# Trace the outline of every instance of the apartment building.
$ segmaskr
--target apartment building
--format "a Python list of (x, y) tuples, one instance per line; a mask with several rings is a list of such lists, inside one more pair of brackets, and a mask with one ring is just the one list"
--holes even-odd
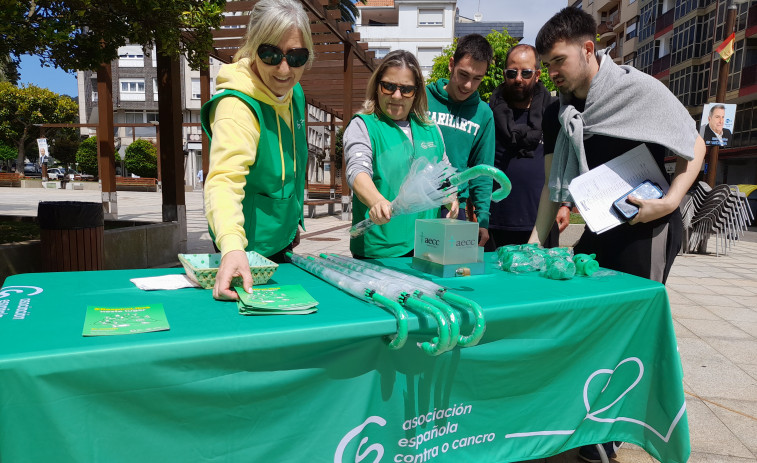
[[(716, 182), (732, 184), (757, 184), (757, 1), (734, 2), (734, 0), (574, 0), (567, 3), (592, 14), (598, 22), (599, 47), (612, 47), (611, 55), (616, 63), (632, 65), (664, 82), (686, 107), (698, 124), (702, 117), (702, 105), (715, 101), (720, 66), (723, 62), (714, 50), (731, 32), (725, 31), (727, 7), (732, 4), (737, 5), (735, 52), (730, 61), (725, 103), (737, 104), (732, 142), (729, 147), (720, 150)], [(672, 158), (667, 168), (672, 168)]]
[(454, 37), (459, 38), (466, 35), (475, 33), (484, 36), (488, 35), (493, 30), (499, 31), (506, 30), (509, 35), (519, 41), (523, 39), (524, 33), (524, 21), (484, 21), (484, 17), (477, 12), (472, 19), (459, 15), (459, 8), (456, 11)]
[[(139, 45), (129, 45), (119, 48), (119, 58), (111, 63), (113, 92), (114, 124), (144, 124), (158, 121), (157, 67), (155, 54), (150, 50), (145, 50)], [(200, 91), (200, 72), (190, 68), (186, 60), (180, 57), (182, 114), (184, 123), (200, 123), (201, 98)], [(329, 164), (323, 161), (328, 158), (330, 149), (330, 133), (321, 126), (308, 126), (308, 139), (310, 155), (309, 170), (312, 181), (323, 181), (325, 172), (328, 183)], [(196, 175), (202, 167), (202, 134), (200, 126), (184, 126), (182, 136), (185, 159), (185, 184), (198, 189), (202, 187)], [(98, 119), (97, 72), (79, 71), (77, 75), (80, 106), (80, 120), (86, 123), (96, 123)], [(115, 135), (116, 148), (121, 154), (132, 141), (141, 138), (156, 142), (156, 129), (152, 127), (117, 127)], [(215, 80), (222, 63), (210, 57), (211, 94), (215, 93)], [(309, 105), (308, 112), (310, 121), (319, 122), (325, 120), (325, 112)], [(95, 135), (95, 128), (82, 128), (81, 133), (86, 136)]]
[(368, 48), (376, 53), (376, 58), (382, 58), (390, 51), (398, 49), (408, 50), (416, 56), (425, 76), (431, 71), (434, 58), (442, 53), (443, 49), (451, 44), (454, 36), (456, 0), (368, 0), (365, 5), (358, 3), (360, 14), (355, 25), (355, 31), (360, 33), (361, 41), (368, 44)]
[[(157, 65), (155, 53), (149, 49), (145, 49), (140, 45), (127, 45), (119, 48), (118, 53), (119, 57), (111, 63), (114, 117), (114, 124), (131, 124), (158, 123)], [(200, 96), (200, 73), (190, 68), (186, 60), (180, 57), (182, 114), (184, 123), (199, 123), (201, 103)], [(98, 119), (98, 110), (97, 73), (92, 71), (78, 71), (77, 76), (79, 95), (80, 120), (86, 123), (96, 123)], [(185, 163), (185, 183), (200, 188), (196, 173), (201, 169), (201, 128), (196, 126), (184, 126), (182, 135), (183, 147), (186, 154)], [(116, 149), (121, 153), (136, 139), (146, 139), (156, 143), (156, 129), (152, 127), (117, 127), (115, 134)], [(211, 58), (211, 93), (214, 92), (216, 75), (221, 64), (218, 60)], [(81, 128), (82, 135), (95, 135), (95, 128)]]
[(520, 40), (523, 36), (523, 22), (484, 21), (480, 15), (470, 18), (459, 15), (455, 0), (368, 0), (365, 5), (358, 3), (360, 15), (355, 26), (355, 31), (361, 34), (361, 42), (367, 43), (370, 50), (375, 52), (377, 58), (383, 58), (390, 50), (403, 49), (411, 52), (417, 57), (425, 77), (429, 74), (433, 66), (433, 60), (442, 53), (443, 49), (451, 44), (454, 39), (474, 32), (485, 36), (493, 30), (501, 31), (505, 28), (511, 36)]

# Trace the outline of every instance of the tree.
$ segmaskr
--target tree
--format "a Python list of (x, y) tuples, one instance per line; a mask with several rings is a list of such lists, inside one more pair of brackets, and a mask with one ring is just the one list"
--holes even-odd
[(341, 13), (341, 20), (348, 23), (354, 24), (356, 20), (359, 16), (359, 11), (355, 4), (359, 2), (366, 5), (367, 0), (340, 0), (337, 6)]
[(76, 153), (81, 142), (80, 136), (78, 130), (74, 128), (65, 128), (58, 131), (50, 143), (50, 148), (52, 156), (59, 162), (67, 166), (76, 162)]
[(133, 142), (126, 148), (124, 161), (127, 170), (141, 177), (157, 177), (157, 148), (149, 141), (142, 139), (138, 139)]
[[(493, 31), (486, 36), (487, 41), (491, 44), (494, 52), (494, 59), (482, 81), (478, 89), (480, 96), (483, 101), (488, 103), (490, 97), (495, 88), (504, 81), (503, 72), (507, 51), (518, 43), (518, 40), (510, 36), (504, 28), (502, 32)], [(432, 71), (427, 79), (427, 83), (431, 83), (443, 78), (449, 78), (449, 61), (454, 55), (457, 45), (457, 38), (455, 38), (452, 44), (444, 49), (442, 53), (434, 59)], [(542, 65), (542, 70), (540, 78), (549, 91), (553, 91), (557, 89), (549, 78), (546, 70)]]
[(10, 165), (12, 160), (16, 158), (17, 154), (17, 150), (1, 142), (0, 143), (0, 161), (7, 166), (6, 172), (10, 170)]
[(333, 159), (335, 163), (334, 165), (336, 170), (340, 171), (342, 167), (343, 153), (343, 134), (344, 130), (342, 126), (338, 126), (336, 130), (335, 139), (335, 150)]
[(0, 56), (0, 81), (9, 82), (14, 85), (18, 85), (18, 80), (20, 77), (18, 69), (18, 60), (14, 60), (8, 55)]
[(78, 105), (70, 97), (63, 97), (49, 90), (30, 85), (25, 87), (17, 87), (7, 82), (0, 82), (0, 141), (17, 148), (17, 166), (23, 166), (26, 155), (26, 144), (39, 136), (39, 128), (34, 124), (55, 123), (71, 123), (76, 121), (78, 116)]
[(0, 11), (0, 56), (9, 56), (18, 63), (19, 56), (27, 53), (41, 56), (44, 65), (59, 67), (67, 71), (82, 70), (96, 70), (101, 63), (108, 63), (116, 59), (118, 48), (127, 43), (140, 44), (147, 48), (157, 43), (160, 53), (169, 56), (185, 55), (191, 67), (197, 70), (204, 65), (213, 40), (212, 31), (220, 25), (226, 0), (146, 0), (134, 1), (112, 0), (18, 0), (14, 2), (5, 2)]
[(97, 136), (91, 136), (80, 143), (75, 157), (78, 169), (81, 172), (97, 176), (98, 174), (98, 161), (97, 140)]

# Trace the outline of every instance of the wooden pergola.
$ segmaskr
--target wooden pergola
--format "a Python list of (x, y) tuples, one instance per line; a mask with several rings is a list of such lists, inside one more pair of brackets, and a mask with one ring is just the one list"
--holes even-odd
[[(348, 123), (353, 113), (362, 103), (367, 82), (376, 66), (372, 51), (368, 53), (366, 44), (359, 43), (359, 35), (353, 31), (352, 24), (341, 21), (341, 14), (337, 8), (338, 0), (300, 0), (310, 18), (316, 57), (313, 67), (305, 72), (301, 81), (308, 103), (330, 115), (329, 121), (308, 124), (330, 127), (331, 133), (331, 154), (335, 147), (335, 125), (338, 118), (344, 126)], [(159, 130), (159, 159), (162, 200), (163, 221), (179, 221), (181, 249), (186, 249), (186, 206), (184, 188), (184, 159), (182, 137), (182, 119), (180, 63), (178, 58), (157, 54), (157, 67)], [(112, 76), (110, 63), (105, 63), (97, 70), (98, 88), (98, 155), (99, 175), (101, 182), (103, 207), (106, 218), (117, 215), (114, 155)], [(209, 55), (227, 64), (242, 44), (249, 20), (249, 14), (257, 0), (230, 0), (225, 7), (226, 15), (220, 28), (214, 32), (214, 45)], [(201, 100), (204, 104), (211, 97), (209, 69), (201, 71)], [(202, 145), (203, 171), (208, 172), (209, 141), (203, 133)], [(350, 197), (342, 196), (343, 219), (348, 208)], [(345, 196), (349, 191), (342, 174), (342, 192)]]
[[(330, 115), (329, 121), (317, 122), (308, 121), (309, 126), (327, 126), (331, 132), (331, 154), (335, 153), (336, 129), (336, 119), (340, 120), (342, 125), (347, 125), (355, 110), (364, 102), (367, 83), (376, 65), (374, 53), (367, 51), (367, 44), (359, 42), (359, 33), (354, 32), (351, 23), (341, 21), (341, 14), (337, 8), (338, 0), (300, 0), (311, 20), (311, 31), (314, 44), (315, 60), (312, 67), (305, 71), (300, 82), (304, 90), (307, 103)], [(211, 56), (225, 63), (231, 62), (235, 53), (243, 45), (249, 19), (249, 14), (257, 0), (228, 1), (224, 10), (229, 13), (223, 21), (221, 27), (213, 33), (214, 44)], [(201, 71), (201, 99), (203, 103), (210, 98), (210, 77), (208, 71)], [(203, 134), (203, 171), (208, 173), (208, 138)], [(345, 174), (342, 177), (341, 191), (346, 195), (348, 191)], [(349, 196), (343, 196), (343, 215), (348, 209), (344, 203), (349, 204)], [(335, 186), (335, 176), (331, 175), (331, 188)]]

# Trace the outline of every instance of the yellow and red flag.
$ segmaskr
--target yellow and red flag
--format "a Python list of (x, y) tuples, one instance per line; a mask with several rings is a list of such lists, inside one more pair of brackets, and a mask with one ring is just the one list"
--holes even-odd
[(733, 33), (725, 39), (715, 50), (721, 57), (724, 61), (729, 62), (730, 59), (734, 52), (735, 33)]

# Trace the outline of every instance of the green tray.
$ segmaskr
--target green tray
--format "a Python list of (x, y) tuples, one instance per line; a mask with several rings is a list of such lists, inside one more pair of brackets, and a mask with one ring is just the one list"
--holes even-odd
[[(205, 289), (212, 289), (215, 283), (216, 275), (220, 265), (221, 257), (220, 253), (214, 254), (179, 254), (178, 259), (182, 264), (188, 277)], [(254, 284), (266, 284), (277, 268), (278, 264), (253, 251), (246, 252)], [(236, 277), (232, 279), (232, 286), (241, 286), (243, 283), (241, 277)]]

